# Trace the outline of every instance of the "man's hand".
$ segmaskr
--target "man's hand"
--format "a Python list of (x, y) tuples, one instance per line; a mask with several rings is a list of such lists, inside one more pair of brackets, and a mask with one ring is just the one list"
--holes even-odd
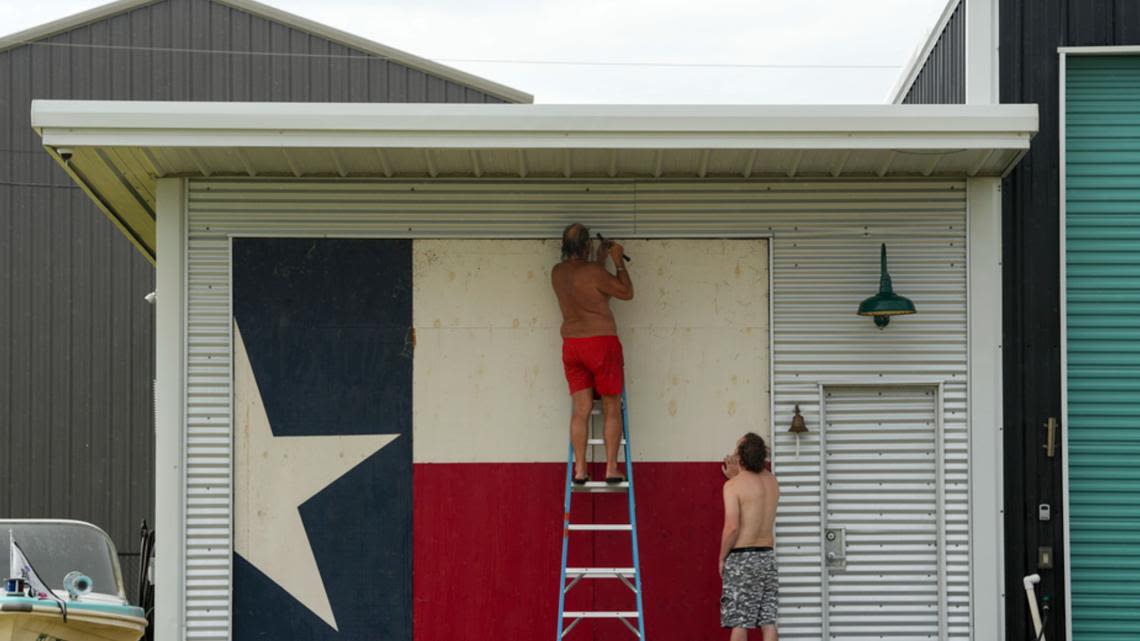
[(607, 240), (605, 241), (600, 241), (597, 247), (595, 257), (596, 262), (604, 267), (607, 259), (609, 256), (609, 248), (612, 243)]
[(732, 454), (725, 456), (722, 466), (722, 472), (726, 479), (731, 479), (738, 475), (740, 470), (739, 457), (735, 454)]
[(611, 241), (607, 241), (607, 248), (610, 256), (616, 266), (622, 265), (622, 258), (624, 254), (624, 249), (622, 245), (616, 242)]

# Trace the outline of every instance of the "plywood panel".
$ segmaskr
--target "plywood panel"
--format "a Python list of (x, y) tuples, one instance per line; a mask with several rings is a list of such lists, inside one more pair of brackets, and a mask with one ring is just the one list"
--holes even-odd
[[(414, 323), (417, 334), (415, 361), (415, 461), (422, 462), (561, 461), (565, 455), (569, 401), (562, 371), (559, 330), (561, 319), (550, 284), (550, 269), (558, 259), (558, 243), (550, 240), (416, 240), (414, 250)], [(612, 302), (625, 350), (635, 461), (714, 461), (721, 457), (745, 430), (769, 434), (768, 348), (768, 261), (766, 240), (673, 240), (630, 240), (626, 251), (637, 258), (630, 266), (636, 293), (634, 300)]]

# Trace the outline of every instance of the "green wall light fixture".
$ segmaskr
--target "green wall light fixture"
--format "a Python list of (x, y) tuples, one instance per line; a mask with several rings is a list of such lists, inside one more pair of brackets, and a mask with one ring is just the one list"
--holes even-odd
[(881, 245), (881, 264), (880, 287), (877, 294), (864, 300), (858, 307), (858, 315), (873, 317), (876, 326), (883, 329), (890, 323), (890, 316), (916, 314), (915, 304), (909, 299), (894, 293), (890, 276), (887, 269), (887, 255), (885, 243)]

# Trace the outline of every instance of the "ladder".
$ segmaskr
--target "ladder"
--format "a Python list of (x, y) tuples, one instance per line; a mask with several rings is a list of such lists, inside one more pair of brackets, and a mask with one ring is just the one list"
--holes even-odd
[[(561, 572), (556, 641), (561, 641), (577, 624), (586, 619), (618, 619), (639, 639), (645, 639), (641, 576), (635, 510), (634, 482), (630, 444), (627, 395), (623, 388), (621, 403), (622, 433), (621, 445), (625, 461), (626, 482), (618, 484), (608, 484), (603, 481), (590, 481), (583, 485), (577, 485), (572, 482), (574, 465), (573, 448), (571, 443), (567, 467), (561, 561)], [(612, 532), (629, 532), (632, 550), (632, 567), (567, 568), (570, 533), (575, 531)], [(618, 579), (632, 591), (636, 600), (636, 610), (565, 611), (565, 596), (581, 580)], [(627, 496), (629, 522), (612, 524), (570, 523), (572, 495), (577, 494), (616, 493), (625, 492)], [(595, 437), (596, 420), (602, 412), (595, 407), (591, 413), (588, 433), (587, 448), (604, 446), (604, 439)]]

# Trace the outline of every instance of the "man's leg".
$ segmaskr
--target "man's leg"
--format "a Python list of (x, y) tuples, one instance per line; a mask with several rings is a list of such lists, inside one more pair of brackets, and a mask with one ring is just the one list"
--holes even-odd
[(747, 629), (743, 628), (733, 628), (730, 637), (730, 641), (747, 641)]
[(593, 404), (593, 388), (588, 388), (575, 392), (571, 395), (572, 403), (572, 412), (570, 424), (571, 441), (574, 451), (575, 469), (574, 473), (575, 477), (580, 479), (586, 477), (588, 473), (585, 457), (587, 442), (589, 417)]
[(761, 627), (763, 641), (778, 641), (777, 625), (766, 625)]
[(618, 452), (623, 431), (621, 409), (621, 395), (608, 395), (602, 397), (602, 408), (604, 419), (604, 436), (607, 462), (605, 478), (622, 477), (626, 475), (619, 469), (617, 461)]

